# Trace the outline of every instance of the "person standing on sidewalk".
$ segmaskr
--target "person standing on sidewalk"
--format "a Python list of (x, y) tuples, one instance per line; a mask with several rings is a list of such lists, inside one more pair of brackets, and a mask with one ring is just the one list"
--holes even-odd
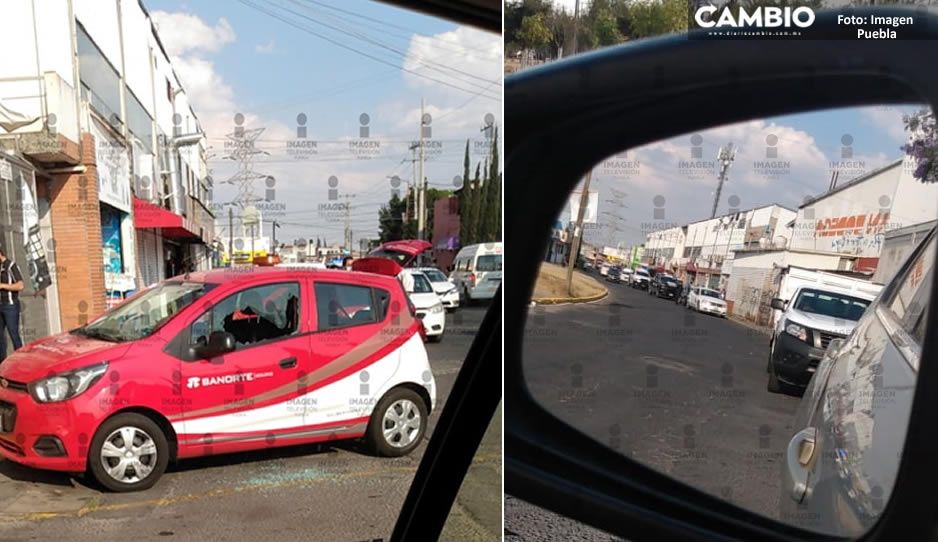
[(19, 294), (25, 287), (21, 272), (17, 264), (11, 259), (7, 257), (4, 247), (0, 246), (0, 322), (2, 326), (0, 330), (0, 363), (7, 357), (6, 337), (3, 336), (3, 327), (9, 333), (13, 346), (14, 351), (22, 346), (19, 326), (20, 322), (20, 311)]

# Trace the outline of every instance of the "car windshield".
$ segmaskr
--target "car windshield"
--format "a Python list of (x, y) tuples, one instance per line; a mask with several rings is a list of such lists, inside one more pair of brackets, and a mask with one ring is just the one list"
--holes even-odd
[(95, 338), (116, 342), (132, 341), (148, 336), (184, 308), (212, 289), (216, 285), (197, 282), (165, 282), (142, 292), (85, 326), (75, 329), (73, 333)]
[(717, 298), (717, 299), (721, 298), (720, 293), (714, 290), (710, 289), (700, 289), (698, 294), (705, 297)]
[(502, 271), (502, 255), (484, 255), (478, 257), (476, 269), (478, 271)]
[(434, 291), (426, 275), (422, 273), (413, 273), (413, 293), (433, 293)]
[(636, 274), (644, 277), (648, 277), (649, 275), (646, 271), (642, 270), (639, 270), (634, 273)]
[(440, 271), (435, 269), (431, 270), (425, 270), (424, 273), (429, 279), (430, 281), (435, 283), (444, 282), (448, 280), (447, 276)]
[(817, 290), (803, 290), (799, 295), (794, 305), (794, 309), (804, 312), (855, 321), (859, 320), (869, 305), (870, 301), (851, 296)]

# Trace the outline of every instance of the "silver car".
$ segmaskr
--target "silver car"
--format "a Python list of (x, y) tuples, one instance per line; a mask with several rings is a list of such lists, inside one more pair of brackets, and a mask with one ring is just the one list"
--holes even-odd
[(906, 261), (900, 271), (864, 314), (849, 337), (832, 341), (810, 381), (800, 404), (782, 463), (780, 509), (781, 520), (807, 529), (844, 537), (859, 537), (872, 527), (888, 502), (895, 482), (910, 415), (925, 327), (926, 312), (931, 294), (937, 235), (933, 230)]

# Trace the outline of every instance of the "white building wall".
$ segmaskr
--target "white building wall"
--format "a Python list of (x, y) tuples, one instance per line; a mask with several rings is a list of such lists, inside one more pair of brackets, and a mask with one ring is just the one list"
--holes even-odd
[[(800, 208), (795, 222), (791, 248), (797, 250), (811, 250), (841, 253), (865, 257), (879, 257), (887, 222), (892, 222), (891, 211), (901, 170), (901, 161), (896, 161), (893, 165), (880, 171), (868, 179)], [(846, 220), (863, 221), (864, 226), (846, 227)]]
[(915, 166), (912, 159), (904, 158), (891, 209), (886, 231), (894, 230), (927, 222), (938, 219), (938, 185), (923, 183), (912, 176)]
[(150, 22), (136, 0), (120, 0), (122, 29), (123, 33), (125, 62), (125, 82), (150, 116), (154, 117), (153, 96), (153, 88), (151, 76), (151, 52), (148, 37), (150, 33)]

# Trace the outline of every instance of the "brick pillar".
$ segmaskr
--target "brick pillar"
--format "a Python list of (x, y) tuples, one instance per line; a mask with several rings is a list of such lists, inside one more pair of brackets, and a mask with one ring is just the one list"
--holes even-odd
[(94, 139), (90, 133), (82, 133), (82, 164), (87, 168), (84, 174), (70, 173), (53, 175), (49, 197), (56, 262), (60, 313), (63, 330), (72, 329), (86, 323), (104, 311), (106, 307), (104, 279), (102, 238)]

